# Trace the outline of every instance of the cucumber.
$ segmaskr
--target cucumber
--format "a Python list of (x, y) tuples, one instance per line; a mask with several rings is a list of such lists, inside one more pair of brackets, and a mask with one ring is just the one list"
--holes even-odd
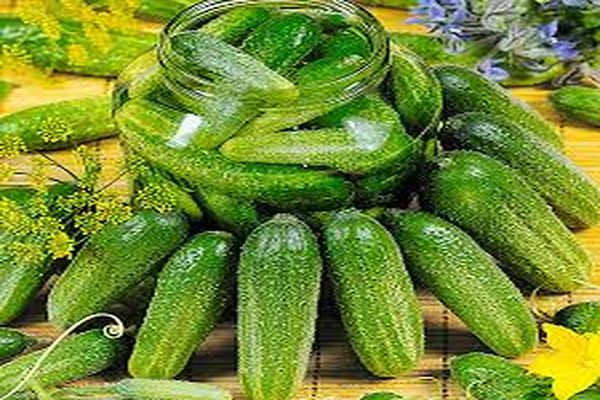
[(488, 254), (484, 252), (474, 240), (461, 230), (449, 223), (428, 213), (392, 210), (386, 214), (386, 220), (401, 248), (411, 274), (425, 284), (433, 293), (442, 302), (464, 322), (471, 332), (496, 353), (506, 357), (515, 357), (531, 351), (537, 344), (538, 332), (536, 323), (523, 297), (519, 291)]
[[(53, 264), (49, 258), (41, 260), (28, 262), (18, 262), (3, 248), (15, 240), (24, 240), (20, 238), (16, 239), (5, 233), (0, 232), (0, 279), (0, 325), (7, 324), (21, 315), (40, 290), (53, 270)], [(36, 196), (36, 192), (33, 188), (25, 186), (23, 187), (11, 187), (0, 190), (0, 199), (8, 199), (14, 201), (18, 207), (27, 212), (29, 208), (29, 202)], [(62, 196), (73, 193), (75, 186), (70, 181), (49, 186), (45, 201), (50, 210), (56, 209), (56, 201)], [(67, 217), (56, 212), (56, 218), (63, 219)], [(26, 241), (35, 241), (36, 237), (30, 237)]]
[(192, 382), (165, 380), (131, 379), (125, 379), (114, 384), (99, 386), (95, 386), (68, 388), (60, 389), (57, 394), (57, 398), (98, 398), (152, 400), (232, 400), (232, 396), (226, 391), (215, 386), (200, 383)]
[[(50, 354), (41, 367), (34, 375), (31, 381), (43, 387), (51, 387), (95, 374), (112, 366), (117, 362), (125, 349), (121, 341), (107, 338), (101, 330), (91, 330), (68, 338), (57, 346)], [(21, 382), (25, 373), (31, 369), (46, 349), (44, 349), (22, 356), (0, 366), (0, 395), (6, 394)], [(25, 388), (24, 394), (29, 391)]]
[(228, 43), (233, 44), (238, 43), (257, 27), (273, 17), (273, 12), (268, 8), (252, 6), (248, 7), (235, 8), (220, 16), (208, 22), (200, 27), (201, 31), (221, 39)]
[(170, 258), (159, 275), (156, 289), (143, 323), (137, 334), (135, 346), (129, 362), (129, 373), (136, 378), (170, 379), (178, 375), (185, 367), (197, 346), (202, 343), (213, 329), (224, 308), (230, 279), (229, 272), (234, 256), (232, 235), (224, 232), (204, 232), (193, 237)]
[(537, 137), (533, 132), (504, 116), (478, 112), (461, 114), (450, 118), (446, 123), (440, 135), (445, 147), (477, 151), (485, 154), (514, 168), (527, 182), (532, 187), (541, 194), (563, 221), (571, 228), (585, 228), (593, 226), (600, 222), (600, 186), (596, 183), (558, 150)]
[(325, 171), (314, 171), (292, 166), (233, 163), (215, 151), (175, 148), (169, 144), (169, 138), (166, 134), (177, 131), (177, 111), (174, 118), (169, 115), (170, 111), (150, 102), (137, 100), (127, 103), (116, 115), (122, 139), (136, 151), (143, 155), (150, 162), (179, 178), (183, 178), (192, 186), (200, 185), (204, 188), (220, 191), (228, 195), (253, 202), (257, 201), (282, 208), (327, 209), (335, 208), (350, 202), (353, 194), (352, 185), (340, 177)]
[(394, 101), (394, 105), (403, 123), (414, 137), (423, 134), (434, 133), (440, 122), (443, 106), (442, 87), (435, 75), (426, 63), (419, 56), (407, 49), (399, 46), (391, 46), (392, 63), (389, 84)]
[(152, 211), (139, 211), (128, 221), (119, 225), (108, 225), (88, 240), (56, 283), (50, 294), (47, 307), (49, 319), (55, 326), (63, 329), (91, 314), (102, 311), (118, 300), (132, 287), (144, 280), (162, 260), (170, 254), (186, 238), (188, 231), (188, 221), (178, 214), (162, 215)]
[(0, 118), (0, 141), (9, 138), (21, 138), (28, 151), (49, 150), (71, 147), (86, 142), (116, 135), (117, 130), (111, 115), (111, 100), (107, 95), (74, 100), (51, 103), (23, 110)]
[(382, 225), (372, 218), (355, 211), (343, 211), (337, 213), (333, 219), (325, 225), (324, 234), (326, 253), (344, 328), (354, 351), (367, 370), (379, 377), (396, 377), (415, 367), (424, 353), (424, 331), (422, 313), (413, 287), (406, 269), (399, 249), (392, 236)]
[[(246, 124), (235, 136), (254, 136), (277, 131), (298, 126), (325, 114), (347, 102), (340, 102), (339, 98), (344, 95), (344, 89), (347, 89), (348, 82), (334, 84), (335, 81), (356, 71), (366, 63), (364, 58), (354, 55), (350, 55), (342, 58), (334, 57), (323, 58), (307, 64), (296, 71), (295, 80), (300, 94), (298, 100), (294, 103), (283, 107), (267, 109), (260, 115)], [(333, 97), (337, 100), (332, 101)]]
[(500, 261), (511, 273), (535, 286), (551, 292), (568, 292), (578, 288), (588, 281), (591, 267), (591, 260), (572, 234), (552, 212), (541, 197), (512, 169), (489, 157), (476, 152), (458, 151), (440, 156), (428, 166), (429, 171), (421, 198), (422, 206), (464, 229), (487, 251)]
[(551, 392), (551, 380), (528, 374), (526, 369), (504, 358), (482, 353), (470, 353), (452, 359), (450, 367), (452, 379), (462, 387), (469, 395), (478, 400), (530, 400), (534, 399), (547, 400), (555, 399)]
[(579, 334), (592, 333), (596, 333), (600, 332), (600, 302), (585, 302), (572, 305), (561, 309), (554, 317), (554, 323), (568, 328)]
[(221, 153), (229, 159), (240, 162), (253, 162), (271, 164), (292, 164), (327, 167), (349, 174), (362, 175), (388, 169), (406, 149), (407, 145), (404, 132), (400, 124), (379, 130), (375, 129), (357, 129), (353, 131), (342, 128), (329, 128), (313, 130), (299, 130), (278, 132), (257, 136), (236, 137), (226, 142), (221, 148)]
[(25, 351), (29, 347), (36, 343), (35, 339), (15, 330), (0, 327), (0, 360), (1, 360), (15, 356)]
[(554, 91), (550, 96), (550, 100), (557, 111), (570, 119), (587, 123), (591, 125), (600, 126), (600, 89), (581, 86), (567, 86)]
[(449, 65), (435, 66), (434, 71), (443, 88), (444, 106), (444, 113), (446, 117), (466, 112), (480, 112), (503, 115), (522, 126), (535, 133), (542, 139), (558, 148), (563, 148), (563, 143), (554, 126), (543, 118), (538, 112), (525, 103), (517, 99), (500, 86), (472, 70), (458, 66)]
[(209, 217), (219, 228), (232, 232), (241, 237), (245, 237), (247, 235), (260, 224), (260, 216), (256, 205), (251, 202), (228, 195), (215, 190), (205, 189), (198, 189), (198, 196), (203, 207), (206, 211)]
[(228, 91), (233, 91), (245, 97), (266, 101), (270, 104), (284, 103), (295, 99), (298, 95), (295, 85), (260, 61), (250, 55), (218, 38), (199, 30), (181, 33), (171, 38), (171, 47), (178, 57), (178, 62), (191, 73), (205, 75), (207, 71), (217, 76), (216, 84), (218, 88), (226, 87)]
[(394, 393), (388, 392), (376, 392), (378, 393), (373, 393), (366, 395), (361, 398), (361, 400), (402, 400), (405, 398), (404, 397)]
[(291, 400), (302, 382), (307, 370), (311, 348), (314, 340), (322, 265), (316, 238), (307, 225), (292, 215), (279, 214), (253, 231), (243, 246), (238, 269), (238, 371), (245, 395), (251, 400)]
[[(81, 23), (74, 21), (60, 21), (61, 33), (61, 39), (54, 41), (47, 37), (39, 27), (33, 24), (26, 24), (20, 18), (5, 14), (0, 16), (0, 47), (16, 45), (31, 56), (31, 61), (34, 66), (47, 70), (97, 76), (115, 77), (131, 62), (152, 48), (157, 42), (156, 34), (141, 31), (129, 32), (109, 32), (110, 46), (104, 51), (100, 51), (86, 36)], [(83, 61), (76, 62), (68, 57), (68, 48), (73, 45), (80, 45), (84, 47), (87, 55)]]
[(366, 36), (356, 28), (352, 27), (338, 31), (331, 35), (322, 39), (315, 51), (324, 58), (342, 58), (351, 55), (357, 55), (366, 58), (370, 55), (371, 49), (371, 44)]
[(251, 56), (264, 62), (267, 67), (282, 73), (286, 73), (306, 57), (317, 45), (321, 35), (321, 29), (316, 20), (303, 13), (289, 13), (271, 17), (267, 22), (260, 26), (245, 39), (241, 48)]

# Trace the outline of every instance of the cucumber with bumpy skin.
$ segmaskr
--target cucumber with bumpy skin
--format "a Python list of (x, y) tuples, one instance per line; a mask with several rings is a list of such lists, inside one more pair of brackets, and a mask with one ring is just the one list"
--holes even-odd
[(244, 41), (241, 48), (251, 56), (263, 61), (267, 67), (279, 72), (285, 73), (302, 61), (316, 46), (321, 36), (321, 29), (316, 20), (303, 13), (289, 13), (273, 17), (253, 31)]
[(412, 134), (416, 136), (436, 130), (441, 118), (443, 106), (442, 88), (437, 78), (430, 68), (418, 55), (407, 49), (399, 46), (391, 46), (391, 52), (392, 62), (389, 83), (394, 100), (395, 107), (398, 112), (403, 123)]
[(479, 112), (501, 114), (529, 130), (557, 148), (563, 148), (563, 143), (554, 126), (543, 118), (537, 111), (527, 104), (515, 98), (506, 90), (473, 70), (453, 65), (434, 66), (434, 71), (443, 88), (444, 108), (444, 115), (450, 116), (467, 112)]
[(600, 186), (582, 171), (570, 160), (556, 149), (537, 137), (533, 132), (504, 116), (478, 112), (457, 115), (449, 119), (441, 131), (440, 136), (445, 147), (477, 151), (485, 154), (512, 167), (535, 189), (540, 193), (553, 208), (559, 217), (571, 228), (584, 228), (593, 226), (600, 221)]
[[(70, 381), (89, 376), (104, 370), (114, 365), (119, 359), (125, 349), (120, 340), (110, 339), (105, 336), (101, 330), (92, 330), (68, 338), (53, 350), (37, 372), (32, 376), (32, 381), (43, 387), (50, 387), (60, 385)], [(0, 366), (0, 396), (6, 394), (21, 382), (25, 373), (31, 369), (46, 349), (44, 349), (22, 356)], [(24, 389), (20, 394), (27, 394), (30, 390)]]
[(324, 233), (326, 253), (345, 330), (354, 351), (367, 370), (379, 377), (396, 377), (416, 366), (424, 351), (424, 333), (422, 313), (408, 273), (405, 268), (400, 250), (389, 232), (375, 220), (356, 211), (344, 211), (338, 213), (325, 224)]
[(25, 351), (29, 347), (35, 344), (36, 340), (16, 330), (0, 327), (0, 360), (15, 356)]
[(201, 26), (199, 30), (203, 32), (219, 38), (228, 43), (235, 44), (247, 36), (251, 32), (270, 18), (272, 17), (272, 12), (269, 8), (255, 7), (245, 7), (241, 8), (236, 8), (216, 18)]
[(89, 239), (56, 283), (50, 294), (47, 307), (49, 319), (56, 327), (65, 328), (91, 314), (102, 311), (117, 301), (132, 287), (144, 280), (162, 260), (168, 256), (188, 235), (188, 223), (184, 216), (177, 214), (162, 215), (152, 211), (140, 211), (125, 223), (118, 225), (108, 225)]
[(230, 268), (233, 261), (233, 235), (223, 232), (203, 232), (192, 238), (179, 249), (167, 262), (159, 275), (156, 289), (142, 325), (137, 333), (135, 346), (129, 362), (129, 373), (136, 378), (169, 379), (179, 374), (186, 365), (194, 351), (206, 338), (214, 327), (223, 310), (227, 296), (227, 290), (230, 285)]
[(322, 265), (316, 238), (307, 225), (291, 215), (279, 214), (256, 229), (247, 239), (243, 247), (238, 270), (238, 316), (239, 374), (246, 396), (251, 400), (290, 400), (299, 388), (306, 373), (311, 349), (314, 338)]
[(567, 292), (577, 289), (588, 281), (591, 268), (591, 260), (572, 234), (552, 212), (541, 196), (530, 187), (514, 170), (491, 158), (479, 153), (462, 151), (443, 154), (430, 164), (425, 186), (420, 199), (423, 207), (459, 226), (472, 236), (482, 247), (508, 268), (511, 273), (537, 287), (554, 292)]
[(56, 394), (57, 398), (99, 398), (97, 397), (106, 398), (150, 400), (232, 400), (232, 396), (227, 391), (211, 385), (193, 382), (166, 380), (132, 379), (126, 379), (117, 383), (95, 387), (91, 386), (75, 388), (66, 388), (58, 390)]
[(169, 111), (153, 103), (138, 100), (127, 103), (117, 114), (122, 139), (136, 151), (143, 153), (147, 160), (172, 174), (176, 177), (185, 179), (190, 185), (221, 191), (225, 194), (254, 202), (255, 201), (272, 205), (276, 207), (315, 209), (331, 209), (350, 202), (353, 195), (353, 186), (341, 177), (326, 171), (317, 171), (291, 166), (235, 163), (222, 156), (216, 151), (174, 148), (169, 142), (170, 138), (164, 136), (168, 132), (175, 132), (181, 113), (175, 112), (173, 119)]
[(433, 293), (440, 300), (464, 322), (472, 333), (495, 352), (506, 357), (514, 357), (527, 353), (537, 344), (538, 332), (536, 324), (527, 304), (519, 291), (488, 254), (468, 235), (453, 225), (428, 213), (390, 210), (385, 219), (401, 248), (411, 274), (425, 284)]
[(27, 151), (50, 150), (74, 146), (78, 144), (116, 135), (117, 130), (111, 115), (111, 102), (109, 96), (92, 97), (46, 104), (26, 109), (0, 118), (0, 140), (11, 140), (22, 139)]
[(579, 334), (600, 332), (600, 302), (585, 302), (583, 303), (574, 304), (560, 310), (554, 317), (554, 323), (568, 328)]
[(566, 86), (555, 91), (550, 95), (550, 99), (555, 109), (567, 117), (574, 120), (583, 122), (600, 127), (600, 89), (581, 86)]

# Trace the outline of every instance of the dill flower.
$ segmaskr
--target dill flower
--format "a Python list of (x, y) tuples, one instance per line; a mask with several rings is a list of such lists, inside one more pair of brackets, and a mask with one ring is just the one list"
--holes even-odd
[(26, 146), (23, 140), (18, 135), (12, 134), (7, 135), (3, 135), (0, 138), (0, 158), (13, 158), (19, 155), (27, 150)]
[(38, 133), (45, 143), (52, 143), (63, 142), (67, 141), (73, 134), (72, 127), (65, 123), (62, 119), (55, 117), (46, 117), (42, 122), (40, 129)]
[(177, 203), (176, 195), (172, 188), (165, 184), (152, 182), (144, 185), (141, 189), (136, 192), (133, 201), (136, 206), (141, 209), (148, 209), (156, 211), (160, 213), (165, 213), (173, 211)]

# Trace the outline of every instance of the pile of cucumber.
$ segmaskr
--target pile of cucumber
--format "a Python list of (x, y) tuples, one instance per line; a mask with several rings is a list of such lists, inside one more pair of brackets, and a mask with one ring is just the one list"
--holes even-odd
[[(376, 377), (397, 377), (416, 367), (424, 354), (426, 340), (422, 313), (415, 288), (417, 282), (427, 287), (495, 354), (513, 358), (531, 351), (538, 342), (538, 327), (519, 287), (563, 294), (587, 285), (593, 263), (570, 230), (590, 228), (600, 222), (600, 187), (563, 155), (561, 138), (552, 125), (531, 108), (469, 68), (452, 65), (431, 65), (406, 48), (391, 46), (387, 77), (375, 90), (335, 108), (321, 106), (315, 114), (272, 114), (239, 108), (244, 117), (213, 115), (218, 131), (199, 131), (193, 146), (180, 152), (163, 141), (181, 115), (194, 105), (157, 99), (152, 92), (128, 100), (117, 113), (116, 126), (108, 114), (108, 99), (85, 99), (85, 115), (75, 112), (80, 104), (65, 103), (2, 118), (0, 134), (20, 134), (30, 150), (64, 147), (120, 131), (129, 156), (140, 157), (149, 166), (135, 181), (138, 188), (150, 179), (160, 179), (178, 188), (177, 209), (167, 213), (139, 209), (127, 223), (107, 226), (87, 240), (52, 286), (47, 302), (48, 320), (61, 331), (90, 315), (132, 303), (141, 316), (130, 315), (126, 321), (135, 340), (131, 350), (123, 340), (111, 341), (95, 329), (72, 337), (59, 345), (18, 398), (29, 398), (42, 389), (95, 373), (126, 359), (131, 380), (100, 388), (58, 389), (58, 398), (77, 398), (89, 395), (129, 398), (230, 399), (228, 394), (215, 388), (168, 380), (178, 376), (229, 308), (236, 307), (239, 379), (250, 400), (292, 400), (305, 377), (314, 340), (323, 280), (330, 280), (346, 335), (361, 364)], [(302, 101), (304, 82), (323, 84), (363, 62), (369, 44), (350, 26), (323, 29), (323, 22), (305, 13), (272, 14), (255, 7), (250, 14), (237, 10), (225, 15), (227, 26), (216, 20), (172, 42), (200, 72), (232, 76), (218, 83), (225, 100), (235, 103), (238, 95), (228, 84), (246, 82), (243, 90), (265, 101)], [(53, 271), (48, 264), (19, 266), (0, 254), (0, 326), (17, 319)], [(47, 112), (70, 121), (83, 137), (49, 145), (40, 140), (37, 116)], [(22, 373), (34, 364), (41, 352), (35, 352), (0, 365), (0, 397), (14, 387)], [(11, 357), (29, 346), (26, 338), (0, 332), (0, 357)], [(385, 141), (366, 150), (356, 133), (368, 133), (375, 126), (385, 133)], [(0, 192), (27, 208), (27, 188)], [(473, 356), (452, 365), (460, 376), (461, 363), (484, 365), (495, 360)], [(380, 393), (370, 398), (398, 398)]]

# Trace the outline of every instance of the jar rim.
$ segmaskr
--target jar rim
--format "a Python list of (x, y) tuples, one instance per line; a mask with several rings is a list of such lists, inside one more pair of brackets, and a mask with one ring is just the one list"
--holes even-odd
[[(196, 82), (201, 87), (207, 87), (207, 82), (205, 78), (191, 74), (180, 67), (173, 60), (167, 61), (174, 56), (169, 54), (170, 38), (178, 34), (197, 29), (199, 24), (203, 19), (207, 21), (215, 17), (238, 7), (275, 7), (291, 9), (310, 9), (340, 13), (351, 18), (352, 26), (357, 28), (368, 38), (372, 48), (368, 57), (354, 70), (329, 82), (316, 85), (307, 85), (303, 87), (307, 91), (314, 89), (321, 91), (325, 90), (329, 87), (344, 89), (334, 97), (318, 98), (313, 102), (305, 102), (299, 107), (308, 108), (330, 103), (338, 103), (351, 100), (361, 96), (382, 83), (389, 69), (389, 42), (385, 29), (381, 24), (366, 8), (346, 0), (206, 0), (192, 5), (181, 11), (166, 24), (160, 35), (160, 43), (158, 47), (158, 60), (163, 67), (177, 69), (176, 73), (182, 75), (186, 82)], [(287, 108), (286, 103), (275, 107), (270, 107), (263, 109), (275, 108), (279, 110)], [(299, 104), (289, 104), (290, 108), (297, 108)], [(207, 92), (200, 90), (198, 94), (204, 96)]]

